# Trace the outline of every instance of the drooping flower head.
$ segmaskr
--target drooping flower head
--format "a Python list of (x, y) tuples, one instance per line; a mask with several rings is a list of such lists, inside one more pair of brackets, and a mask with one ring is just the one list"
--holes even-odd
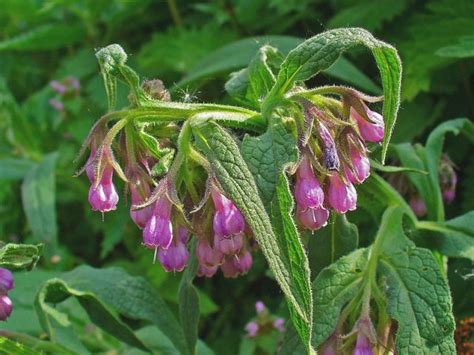
[(152, 214), (145, 226), (143, 233), (143, 245), (151, 249), (158, 249), (156, 248), (168, 249), (173, 239), (173, 228), (171, 218), (172, 205), (166, 195), (161, 195), (155, 203)]
[(357, 193), (352, 183), (348, 181), (344, 182), (336, 172), (329, 177), (328, 200), (330, 206), (337, 212), (342, 214), (356, 209), (357, 197)]
[(344, 167), (344, 172), (346, 177), (351, 183), (355, 184), (359, 184), (363, 182), (370, 174), (370, 162), (367, 156), (367, 151), (365, 146), (363, 142), (357, 137), (352, 133), (347, 134), (347, 143), (349, 154), (350, 162), (350, 166), (346, 165)]
[(161, 248), (158, 252), (158, 258), (160, 262), (163, 267), (167, 272), (174, 271), (181, 272), (185, 267), (189, 259), (189, 252), (186, 245), (188, 238), (188, 233), (187, 229), (183, 227), (179, 227), (178, 232), (178, 238), (166, 249)]
[(129, 181), (129, 189), (131, 197), (130, 215), (132, 219), (139, 228), (143, 229), (148, 221), (151, 217), (154, 208), (153, 204), (144, 207), (136, 210), (136, 206), (142, 205), (147, 201), (150, 196), (151, 192), (150, 180), (141, 169), (134, 169), (126, 174)]
[(383, 140), (385, 129), (384, 123), (383, 116), (376, 112), (369, 109), (366, 104), (361, 101), (361, 110), (359, 111), (352, 107), (351, 106), (350, 113), (351, 117), (357, 124), (361, 137), (365, 140), (371, 142), (379, 142)]

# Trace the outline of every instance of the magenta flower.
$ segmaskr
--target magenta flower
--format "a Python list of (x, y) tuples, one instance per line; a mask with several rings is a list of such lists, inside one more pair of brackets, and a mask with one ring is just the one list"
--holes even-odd
[(67, 90), (66, 86), (62, 84), (58, 81), (56, 80), (52, 80), (49, 84), (53, 91), (55, 91), (60, 94), (63, 95)]
[(214, 233), (220, 237), (228, 238), (243, 232), (245, 227), (245, 222), (244, 218), (239, 210), (232, 201), (228, 199), (216, 189), (213, 189), (211, 193), (216, 210), (213, 221)]
[(0, 321), (5, 321), (10, 315), (12, 311), (13, 307), (13, 305), (11, 299), (6, 295), (0, 295)]
[(60, 100), (53, 98), (52, 98), (48, 100), (49, 105), (53, 107), (56, 111), (60, 111), (60, 112), (64, 110), (64, 105)]
[(204, 276), (209, 278), (215, 275), (216, 271), (217, 273), (218, 266), (208, 266), (201, 264), (199, 264), (197, 274), (199, 277), (203, 277)]
[(132, 178), (129, 178), (130, 183), (129, 185), (131, 197), (130, 215), (135, 224), (141, 229), (143, 229), (148, 221), (151, 217), (153, 213), (154, 206), (151, 204), (143, 208), (139, 209), (134, 209), (134, 206), (140, 205), (146, 202), (151, 192), (150, 186), (144, 178), (137, 176), (132, 176)]
[(250, 269), (253, 261), (251, 253), (248, 251), (244, 251), (241, 255), (235, 256), (230, 256), (226, 258), (224, 262), (221, 266), (221, 270), (226, 278), (234, 278), (247, 273)]
[(159, 248), (168, 249), (173, 239), (173, 229), (171, 219), (171, 210), (172, 206), (167, 197), (163, 195), (156, 202), (152, 214), (143, 231), (143, 244), (147, 247), (153, 249)]
[(327, 169), (331, 171), (338, 171), (339, 169), (340, 163), (337, 151), (337, 148), (334, 139), (331, 134), (327, 127), (320, 121), (318, 124), (318, 131), (322, 147), (324, 162)]
[(264, 303), (261, 301), (257, 301), (255, 304), (255, 306), (257, 314), (260, 314), (264, 312), (266, 308)]
[(286, 329), (284, 325), (285, 321), (283, 318), (278, 318), (273, 321), (273, 327), (279, 331), (283, 333), (284, 332), (286, 332)]
[(353, 352), (353, 355), (373, 355), (373, 353), (372, 346), (370, 341), (365, 334), (361, 331), (359, 331), (357, 336), (356, 345)]
[(12, 273), (7, 269), (3, 268), (0, 268), (0, 294), (5, 293), (13, 289), (14, 285), (14, 281)]
[(458, 180), (457, 175), (453, 170), (449, 180), (449, 183), (447, 187), (443, 188), (442, 192), (442, 196), (445, 202), (450, 203), (455, 199), (456, 193), (456, 188)]
[(422, 217), (427, 214), (427, 209), (423, 199), (419, 196), (413, 196), (410, 200), (409, 204), (411, 208), (417, 217)]
[(295, 187), (295, 199), (297, 204), (301, 209), (314, 208), (322, 206), (324, 199), (324, 192), (319, 183), (313, 171), (309, 158), (305, 155), (304, 155), (298, 168)]
[(370, 110), (364, 103), (363, 106), (366, 114), (369, 119), (369, 122), (353, 108), (350, 109), (351, 116), (356, 122), (358, 126), (360, 134), (364, 140), (372, 142), (379, 142), (383, 140), (384, 134), (384, 123), (383, 116), (376, 112)]
[(158, 252), (158, 258), (163, 267), (167, 272), (174, 271), (180, 272), (184, 269), (188, 262), (189, 258), (189, 252), (186, 245), (188, 238), (188, 233), (187, 229), (183, 227), (179, 227), (178, 232), (178, 236), (177, 240), (168, 247), (168, 249), (160, 249)]
[(259, 326), (256, 322), (252, 321), (248, 323), (247, 324), (245, 327), (246, 333), (247, 331), (247, 336), (252, 338), (257, 336), (259, 328)]
[(221, 236), (216, 233), (214, 237), (214, 247), (222, 253), (226, 255), (234, 255), (239, 252), (243, 245), (243, 234), (238, 234), (232, 235), (228, 237)]
[(203, 239), (199, 239), (196, 248), (196, 256), (200, 264), (207, 267), (212, 267), (220, 265), (222, 262), (224, 257), (221, 251), (215, 248), (212, 248), (207, 241)]
[(304, 227), (310, 230), (317, 230), (327, 225), (327, 223), (329, 216), (329, 212), (326, 208), (322, 207), (318, 207), (316, 208), (311, 208), (303, 209), (297, 208), (296, 214), (299, 221)]
[(351, 182), (344, 183), (341, 179), (338, 174), (334, 174), (329, 177), (330, 182), (328, 192), (328, 200), (329, 204), (336, 212), (341, 213), (345, 213), (356, 209), (357, 197), (357, 193), (354, 187)]
[(352, 171), (348, 166), (344, 165), (344, 172), (347, 179), (351, 182), (355, 184), (359, 184), (363, 182), (370, 174), (370, 162), (367, 156), (365, 148), (362, 144), (362, 142), (354, 141), (358, 138), (351, 137), (352, 142), (349, 142), (349, 154), (353, 169)]

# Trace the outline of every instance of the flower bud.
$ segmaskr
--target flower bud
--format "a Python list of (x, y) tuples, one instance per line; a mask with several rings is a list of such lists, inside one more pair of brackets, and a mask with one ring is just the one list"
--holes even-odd
[(283, 333), (284, 332), (286, 332), (286, 329), (284, 325), (285, 321), (283, 318), (278, 318), (273, 321), (273, 327), (279, 331)]
[(89, 190), (88, 199), (93, 211), (107, 212), (115, 209), (119, 199), (117, 192), (113, 183), (113, 168), (111, 165), (107, 165), (104, 170), (101, 179), (99, 183), (95, 188), (93, 183)]
[(252, 338), (257, 336), (259, 328), (259, 326), (256, 322), (252, 321), (248, 323), (247, 324), (245, 328), (248, 337), (252, 337)]
[(328, 196), (329, 204), (336, 212), (341, 213), (345, 213), (356, 209), (357, 197), (357, 193), (354, 187), (351, 182), (344, 183), (341, 179), (338, 174), (334, 174), (329, 177), (330, 183), (329, 182)]
[(361, 142), (356, 143), (353, 141), (349, 143), (349, 154), (351, 161), (352, 167), (352, 171), (346, 164), (344, 167), (344, 172), (347, 179), (351, 182), (355, 184), (359, 184), (363, 182), (370, 174), (370, 162), (368, 158), (364, 147)]
[(196, 256), (200, 264), (208, 267), (212, 267), (217, 266), (221, 264), (223, 260), (223, 255), (221, 251), (211, 247), (209, 243), (205, 240), (199, 238), (196, 248)]
[(201, 264), (199, 264), (197, 275), (200, 277), (204, 276), (209, 278), (215, 275), (216, 271), (217, 273), (218, 266), (208, 266)]
[(152, 214), (143, 231), (143, 243), (146, 247), (154, 249), (159, 248), (168, 249), (173, 239), (173, 229), (171, 219), (171, 203), (166, 196), (161, 196), (155, 204)]
[(8, 291), (12, 290), (14, 286), (14, 281), (12, 273), (7, 269), (3, 268), (0, 268), (0, 294), (5, 293)]
[(324, 162), (327, 169), (331, 171), (339, 171), (340, 163), (335, 142), (329, 131), (325, 125), (321, 122), (318, 122), (318, 131), (321, 142), (323, 154)]
[(371, 110), (364, 104), (363, 105), (366, 114), (370, 121), (368, 121), (353, 108), (350, 109), (351, 117), (355, 120), (357, 124), (362, 138), (367, 141), (374, 142), (379, 142), (383, 140), (384, 134), (384, 123), (383, 116), (378, 113)]
[(181, 272), (185, 267), (189, 259), (189, 253), (185, 244), (180, 239), (174, 245), (172, 242), (168, 249), (160, 249), (158, 252), (158, 258), (163, 267), (167, 272), (174, 271)]
[(255, 306), (257, 314), (260, 314), (264, 312), (266, 308), (264, 303), (261, 301), (257, 301), (255, 304)]
[(0, 295), (0, 321), (5, 321), (10, 315), (12, 311), (13, 307), (13, 305), (11, 299), (6, 295)]
[(416, 195), (411, 198), (409, 204), (411, 208), (417, 217), (422, 217), (427, 214), (427, 209), (424, 201), (421, 197)]
[(373, 353), (372, 346), (370, 341), (364, 333), (359, 331), (357, 336), (356, 345), (353, 352), (353, 355), (372, 355)]
[(216, 211), (214, 216), (213, 223), (214, 233), (220, 237), (230, 237), (242, 233), (245, 227), (245, 221), (241, 213), (231, 200), (228, 199), (215, 188), (211, 192)]
[(457, 174), (454, 169), (454, 163), (452, 162), (447, 154), (443, 154), (440, 160), (438, 169), (439, 177), (439, 182), (441, 187), (443, 200), (447, 203), (451, 203), (454, 199), (456, 194), (456, 188), (458, 180)]
[(311, 208), (303, 209), (297, 208), (296, 214), (299, 221), (304, 227), (310, 230), (317, 230), (327, 225), (327, 223), (329, 216), (329, 212), (326, 208), (322, 207), (318, 207), (316, 208)]
[(147, 200), (150, 195), (151, 191), (150, 186), (147, 182), (145, 178), (141, 177), (136, 174), (132, 174), (129, 178), (130, 183), (129, 186), (131, 197), (130, 215), (132, 219), (139, 228), (143, 229), (148, 221), (151, 217), (154, 208), (153, 204), (147, 206), (138, 210), (134, 209), (134, 206), (141, 205)]
[(298, 168), (295, 187), (295, 199), (298, 206), (302, 209), (321, 207), (324, 201), (324, 193), (312, 169), (310, 159), (305, 155), (304, 155)]

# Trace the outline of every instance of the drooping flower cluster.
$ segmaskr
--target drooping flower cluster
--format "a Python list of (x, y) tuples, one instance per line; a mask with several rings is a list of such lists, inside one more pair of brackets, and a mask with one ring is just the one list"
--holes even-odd
[(370, 175), (370, 163), (367, 155), (368, 151), (365, 142), (380, 142), (384, 135), (384, 121), (381, 115), (369, 109), (363, 101), (359, 100), (355, 106), (350, 106), (350, 115), (347, 121), (342, 120), (334, 116), (334, 113), (319, 107), (307, 101), (303, 102), (305, 124), (311, 123), (312, 129), (305, 145), (300, 148), (302, 154), (296, 173), (295, 189), (296, 211), (297, 218), (303, 227), (312, 230), (316, 230), (326, 225), (329, 217), (329, 209), (342, 214), (356, 209), (357, 201), (357, 193), (354, 185), (360, 184)]
[(13, 304), (11, 300), (8, 296), (8, 292), (13, 289), (14, 285), (13, 275), (10, 271), (4, 268), (0, 268), (0, 321), (5, 321), (10, 315), (13, 309)]
[(270, 333), (276, 330), (280, 333), (286, 332), (285, 323), (285, 319), (272, 315), (265, 305), (262, 301), (257, 301), (255, 306), (257, 317), (246, 324), (245, 328), (247, 337), (254, 338), (266, 334)]
[[(410, 183), (405, 175), (398, 173), (389, 175), (387, 179), (392, 186), (406, 199), (409, 201), (409, 205), (417, 217), (424, 217), (427, 213), (427, 207), (423, 198), (411, 183)], [(458, 180), (454, 164), (447, 154), (443, 154), (438, 165), (438, 178), (442, 196), (444, 202), (448, 204), (452, 202), (455, 199)]]

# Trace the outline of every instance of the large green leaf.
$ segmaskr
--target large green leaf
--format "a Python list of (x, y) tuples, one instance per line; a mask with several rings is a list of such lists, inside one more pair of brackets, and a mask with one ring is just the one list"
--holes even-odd
[(32, 167), (34, 164), (32, 161), (24, 159), (19, 159), (8, 158), (0, 160), (0, 180), (21, 180)]
[(33, 269), (42, 254), (43, 246), (42, 244), (33, 245), (23, 244), (15, 244), (11, 243), (4, 245), (0, 244), (0, 267), (5, 267), (11, 269), (21, 269), (25, 268), (30, 270)]
[(382, 162), (385, 158), (386, 152), (396, 120), (400, 99), (401, 71), (401, 63), (395, 48), (375, 38), (367, 31), (357, 28), (347, 28), (327, 31), (308, 39), (290, 52), (282, 64), (277, 77), (277, 81), (267, 99), (269, 106), (277, 98), (281, 97), (294, 86), (295, 82), (308, 80), (323, 70), (329, 68), (339, 57), (342, 53), (358, 45), (363, 45), (370, 49), (377, 63), (380, 73), (384, 91), (384, 103), (383, 112), (386, 128), (382, 150)]
[(4, 51), (8, 50), (13, 51), (49, 50), (53, 50), (64, 47), (68, 45), (73, 44), (83, 39), (85, 32), (83, 26), (80, 26), (68, 24), (46, 24), (28, 31), (17, 36), (0, 42), (0, 51)]
[[(229, 44), (209, 54), (198, 62), (175, 87), (185, 87), (190, 84), (211, 77), (224, 73), (228, 73), (234, 71), (247, 67), (252, 59), (260, 48), (265, 45), (273, 46), (278, 49), (281, 53), (286, 54), (292, 49), (302, 43), (303, 39), (297, 37), (285, 36), (262, 36), (243, 39)], [(361, 89), (373, 93), (377, 93), (380, 91), (377, 85), (366, 75), (345, 58), (340, 58), (334, 65), (325, 69), (325, 73), (333, 77), (340, 79)]]
[[(271, 206), (271, 218), (274, 232), (281, 250), (284, 262), (289, 267), (289, 271), (295, 285), (295, 297), (298, 303), (303, 306), (306, 313), (312, 316), (313, 312), (311, 281), (309, 264), (307, 255), (302, 243), (292, 215), (294, 207), (294, 203), (291, 191), (285, 173), (281, 172), (277, 183), (275, 196)], [(294, 313), (293, 307), (289, 307), (291, 318), (295, 328), (299, 334), (305, 345), (310, 347), (312, 320), (309, 320), (309, 324)]]
[(82, 266), (64, 275), (63, 279), (69, 287), (82, 292), (91, 293), (95, 295), (103, 302), (121, 314), (129, 318), (143, 320), (150, 322), (157, 326), (171, 341), (181, 354), (188, 354), (189, 352), (181, 326), (165, 303), (151, 286), (142, 277), (134, 277), (129, 275), (119, 268), (95, 269), (88, 266)]
[(396, 208), (391, 208), (385, 213), (379, 233), (381, 255), (379, 261), (380, 270), (387, 277), (387, 285), (386, 292), (388, 301), (387, 310), (388, 314), (399, 323), (396, 338), (396, 349), (398, 353), (435, 353), (450, 354), (456, 352), (453, 337), (455, 325), (452, 313), (452, 305), (450, 292), (446, 281), (441, 274), (438, 264), (429, 250), (417, 247), (403, 233), (402, 224), (403, 210)]
[(460, 257), (467, 258), (474, 262), (474, 210), (463, 215), (447, 221), (443, 222), (421, 221), (416, 224), (417, 228), (430, 232), (434, 235), (428, 239), (433, 247), (439, 250), (444, 255), (451, 257)]
[(321, 345), (333, 332), (337, 324), (340, 312), (345, 304), (355, 297), (361, 286), (367, 262), (368, 255), (367, 249), (358, 249), (350, 254), (339, 259), (328, 267), (322, 270), (313, 283), (314, 302), (313, 329), (313, 335), (312, 340), (314, 348)]
[(57, 157), (57, 153), (52, 153), (44, 157), (43, 161), (29, 170), (25, 177), (22, 187), (22, 201), (24, 210), (35, 241), (41, 242), (46, 245), (45, 251), (48, 255), (52, 253), (56, 247), (57, 241), (57, 227), (55, 201), (55, 168)]
[[(209, 160), (215, 174), (224, 190), (242, 212), (248, 224), (251, 228), (280, 286), (288, 301), (288, 305), (300, 319), (299, 325), (303, 323), (308, 327), (312, 315), (308, 312), (307, 301), (302, 304), (301, 300), (307, 300), (310, 296), (297, 279), (306, 277), (302, 274), (298, 275), (293, 274), (293, 268), (288, 259), (288, 250), (283, 250), (274, 232), (269, 218), (266, 212), (253, 177), (241, 155), (238, 147), (233, 137), (218, 125), (212, 122), (194, 123), (193, 130), (199, 148)], [(296, 262), (301, 263), (301, 259)]]
[(328, 266), (344, 255), (348, 254), (357, 248), (359, 239), (357, 226), (349, 222), (344, 214), (332, 213), (328, 226), (322, 229), (313, 235), (309, 236), (309, 243), (308, 245), (311, 270), (315, 276), (324, 268)]
[(457, 44), (441, 48), (436, 52), (437, 55), (442, 57), (459, 58), (463, 58), (474, 57), (474, 36), (462, 36), (459, 40)]
[(284, 165), (290, 162), (295, 162), (298, 154), (295, 141), (292, 135), (288, 133), (278, 117), (273, 117), (269, 124), (266, 132), (262, 135), (257, 137), (246, 135), (243, 140), (241, 148), (242, 155), (249, 169), (253, 175), (263, 202), (267, 206), (273, 199), (278, 182), (283, 170)]

